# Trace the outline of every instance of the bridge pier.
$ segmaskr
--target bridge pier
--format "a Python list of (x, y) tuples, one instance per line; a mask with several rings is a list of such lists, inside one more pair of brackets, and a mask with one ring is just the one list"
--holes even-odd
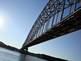
[(22, 54), (27, 54), (28, 52), (28, 47), (23, 47), (25, 48), (21, 48), (20, 51)]

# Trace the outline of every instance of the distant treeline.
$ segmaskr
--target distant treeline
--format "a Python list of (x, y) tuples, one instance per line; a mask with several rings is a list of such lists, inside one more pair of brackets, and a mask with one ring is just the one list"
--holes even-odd
[(20, 49), (18, 49), (14, 47), (4, 44), (6, 43), (0, 42), (0, 47), (8, 49), (13, 51), (20, 52)]

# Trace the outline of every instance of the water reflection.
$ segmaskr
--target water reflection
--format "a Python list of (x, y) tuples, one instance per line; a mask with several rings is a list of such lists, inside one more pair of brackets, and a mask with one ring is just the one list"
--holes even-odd
[(20, 61), (27, 61), (25, 59), (26, 55), (22, 54), (21, 53), (19, 60)]

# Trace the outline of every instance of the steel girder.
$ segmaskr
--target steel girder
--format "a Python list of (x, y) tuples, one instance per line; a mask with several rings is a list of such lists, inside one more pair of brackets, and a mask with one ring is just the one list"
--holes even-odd
[[(43, 28), (44, 28), (44, 26), (46, 23), (47, 21), (49, 23), (50, 22), (50, 18), (55, 16), (57, 13), (62, 12), (61, 15), (61, 16), (60, 20), (64, 19), (62, 18), (63, 16), (64, 9), (68, 8), (68, 7), (72, 6), (72, 5), (77, 3), (81, 1), (79, 0), (49, 0), (49, 1), (44, 8), (38, 17), (33, 26), (31, 30), (30, 29), (30, 33), (29, 33), (27, 38), (24, 44), (23, 43), (23, 47), (27, 46), (27, 44), (31, 43), (31, 42), (43, 34), (42, 30), (40, 29)], [(41, 33), (41, 35), (38, 35), (38, 33)], [(54, 20), (51, 21), (54, 22)], [(47, 27), (46, 25), (45, 29)], [(47, 29), (46, 31), (48, 31)], [(48, 24), (47, 23), (47, 25), (48, 25)], [(52, 27), (51, 26), (51, 28), (52, 28)]]

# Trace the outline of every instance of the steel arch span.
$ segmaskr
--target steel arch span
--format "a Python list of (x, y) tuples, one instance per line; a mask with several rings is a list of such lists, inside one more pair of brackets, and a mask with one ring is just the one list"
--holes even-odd
[(67, 34), (78, 30), (81, 29), (81, 0), (49, 0), (49, 1), (44, 8), (38, 17), (31, 29), (29, 34), (28, 35), (26, 40), (23, 45), (22, 49), (28, 49), (26, 48), (42, 42), (47, 41), (54, 38)]

